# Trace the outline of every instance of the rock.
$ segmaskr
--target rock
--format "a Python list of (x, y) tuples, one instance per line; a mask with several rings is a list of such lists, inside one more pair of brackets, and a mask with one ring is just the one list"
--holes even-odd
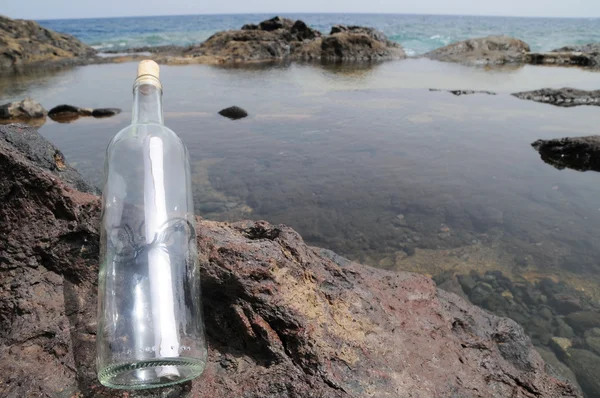
[(294, 24), (291, 29), (291, 33), (297, 41), (312, 40), (321, 37), (321, 32), (318, 31), (309, 27), (302, 20), (297, 20)]
[(580, 333), (584, 333), (586, 330), (600, 327), (600, 312), (590, 311), (582, 311), (578, 312), (572, 313), (566, 316), (566, 321), (576, 332)]
[(443, 91), (448, 92), (456, 96), (467, 95), (479, 94), (494, 95), (498, 95), (495, 93), (490, 91), (472, 90), (449, 90), (435, 89), (431, 88), (433, 89), (429, 89), (429, 91), (434, 92), (441, 92)]
[(249, 115), (248, 114), (245, 110), (241, 108), (236, 106), (232, 106), (219, 111), (219, 114), (230, 119), (235, 120), (241, 119), (246, 117)]
[(258, 25), (260, 30), (267, 31), (272, 31), (280, 29), (290, 30), (294, 24), (293, 20), (276, 16), (276, 17), (266, 20), (262, 22)]
[(70, 105), (60, 105), (53, 108), (48, 112), (48, 116), (53, 120), (60, 123), (68, 123), (78, 119), (79, 117), (86, 116), (92, 116), (97, 118), (114, 116), (120, 113), (122, 109), (114, 108), (100, 108), (96, 109), (86, 108), (81, 108)]
[(70, 35), (54, 32), (44, 28), (34, 21), (20, 20), (14, 20), (0, 15), (0, 71), (12, 71), (24, 66), (46, 64), (67, 59), (92, 57), (96, 51)]
[(527, 63), (537, 65), (553, 65), (566, 66), (597, 67), (600, 65), (600, 53), (564, 52), (558, 52), (545, 53), (528, 53), (524, 61)]
[(568, 168), (580, 171), (600, 171), (600, 136), (590, 136), (586, 137), (577, 137), (547, 140), (538, 140), (531, 145), (540, 153), (542, 160), (558, 169)]
[(549, 343), (557, 357), (563, 361), (565, 361), (568, 356), (568, 351), (573, 345), (572, 341), (569, 339), (557, 337), (552, 337)]
[(261, 28), (258, 25), (254, 24), (246, 24), (242, 26), (241, 30), (258, 30)]
[(471, 293), (477, 284), (477, 282), (469, 275), (458, 275), (457, 277), (459, 282), (462, 287), (462, 288), (466, 294), (471, 294)]
[(585, 342), (590, 351), (594, 352), (596, 355), (600, 355), (600, 336), (595, 337), (593, 336), (587, 336), (589, 337), (585, 337)]
[(345, 27), (345, 31), (321, 38), (321, 33), (309, 27), (302, 21), (293, 21), (276, 17), (269, 20), (261, 22), (255, 30), (253, 26), (245, 25), (242, 30), (235, 30), (216, 33), (203, 43), (184, 51), (184, 56), (188, 58), (206, 57), (224, 62), (272, 61), (281, 60), (368, 61), (405, 58), (405, 54), (400, 45), (387, 39), (384, 34), (372, 28), (356, 27)]
[[(428, 277), (404, 272), (395, 273), (354, 264), (342, 268), (304, 244), (300, 236), (290, 228), (261, 222), (222, 223), (197, 219), (197, 226), (206, 327), (209, 344), (209, 357), (204, 375), (196, 381), (163, 389), (125, 393), (128, 397), (312, 397), (473, 396), (516, 397), (582, 397), (573, 386), (548, 375), (543, 361), (521, 328), (511, 320), (498, 318), (449, 293), (437, 289)], [(0, 141), (0, 320), (2, 327), (0, 334), (0, 395), (9, 397), (50, 396), (122, 397), (124, 392), (100, 387), (95, 372), (96, 303), (100, 206), (98, 197), (76, 191), (29, 160), (26, 155)]]
[(117, 108), (98, 108), (93, 110), (91, 115), (96, 118), (111, 117), (121, 113), (121, 109)]
[[(45, 139), (33, 128), (25, 125), (15, 124), (0, 125), (0, 146), (5, 149), (7, 148), (22, 155), (30, 162), (57, 177), (74, 189), (78, 191), (98, 195), (100, 192), (97, 188), (88, 183), (76, 170), (69, 165), (61, 151)], [(2, 250), (0, 247), (0, 271), (2, 268)]]
[(23, 100), (0, 105), (0, 120), (9, 121), (22, 121), (30, 119), (44, 118), (48, 112), (38, 102), (30, 98), (26, 98)]
[(571, 46), (567, 46), (557, 49), (551, 51), (553, 52), (569, 52), (592, 53), (600, 53), (600, 43), (588, 43), (590, 44)]
[(524, 42), (518, 39), (506, 36), (490, 36), (483, 38), (477, 38), (451, 44), (445, 47), (426, 53), (425, 57), (436, 60), (450, 62), (454, 62), (478, 65), (492, 65), (518, 63), (523, 63), (526, 59), (526, 54), (530, 51), (530, 47)]
[(401, 59), (406, 58), (406, 54), (399, 44), (391, 41), (380, 31), (371, 28), (351, 26), (323, 38), (321, 42), (320, 54), (315, 54), (312, 56), (307, 56), (310, 51), (300, 54), (300, 58), (319, 59), (333, 61), (373, 61), (378, 60)]
[(329, 35), (344, 34), (350, 33), (355, 34), (363, 34), (368, 36), (372, 38), (373, 40), (381, 42), (388, 42), (388, 38), (386, 37), (384, 33), (376, 29), (367, 27), (356, 26), (334, 25)]
[(550, 350), (544, 347), (536, 346), (536, 350), (539, 352), (546, 364), (546, 369), (549, 373), (553, 374), (554, 372), (555, 377), (559, 378), (560, 380), (569, 382), (580, 390), (582, 390), (578, 383), (575, 373), (564, 363), (560, 361), (554, 353)]
[(575, 337), (575, 334), (572, 328), (565, 322), (563, 318), (559, 317), (555, 317), (555, 330), (554, 334), (558, 337), (561, 337), (571, 339)]
[(596, 397), (600, 396), (600, 356), (586, 350), (572, 348), (567, 351), (569, 355), (566, 362), (574, 372), (583, 391), (588, 397)]
[(438, 284), (438, 288), (450, 293), (453, 293), (466, 300), (468, 300), (468, 297), (465, 293), (463, 289), (455, 276), (452, 276), (443, 282)]
[(570, 88), (564, 88), (558, 89), (546, 88), (541, 90), (513, 93), (512, 95), (520, 99), (529, 100), (537, 102), (546, 103), (562, 107), (571, 107), (585, 105), (591, 105), (600, 106), (600, 90), (589, 91)]

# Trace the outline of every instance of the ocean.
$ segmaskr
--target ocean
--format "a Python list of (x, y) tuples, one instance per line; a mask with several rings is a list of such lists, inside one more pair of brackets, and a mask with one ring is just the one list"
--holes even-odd
[[(600, 18), (533, 18), (421, 15), (386, 14), (280, 14), (285, 17), (303, 20), (312, 27), (327, 33), (334, 24), (362, 25), (376, 28), (382, 31), (391, 39), (403, 45), (408, 55), (419, 55), (454, 42), (470, 38), (501, 34), (517, 37), (528, 43), (534, 51), (548, 51), (567, 45), (585, 44), (600, 41)], [(189, 45), (202, 42), (217, 31), (240, 28), (244, 24), (252, 22), (256, 23), (275, 16), (271, 14), (230, 14), (226, 15), (194, 15), (53, 20), (41, 20), (37, 22), (50, 29), (70, 34), (101, 51), (133, 48), (144, 46), (175, 45)]]

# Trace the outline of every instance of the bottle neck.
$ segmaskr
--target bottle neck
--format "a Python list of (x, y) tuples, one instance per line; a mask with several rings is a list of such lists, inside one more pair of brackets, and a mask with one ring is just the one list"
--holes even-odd
[(149, 123), (164, 124), (162, 106), (162, 87), (159, 80), (151, 76), (142, 76), (135, 81), (133, 93), (134, 95), (132, 117), (132, 124), (142, 124)]

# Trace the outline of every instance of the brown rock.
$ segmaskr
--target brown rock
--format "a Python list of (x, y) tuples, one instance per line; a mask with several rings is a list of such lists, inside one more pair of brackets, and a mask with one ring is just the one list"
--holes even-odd
[(425, 57), (436, 60), (469, 64), (476, 65), (497, 65), (515, 63), (523, 63), (526, 59), (526, 54), (530, 51), (530, 47), (524, 42), (518, 39), (506, 36), (488, 36), (490, 37), (472, 39), (451, 44), (445, 47), (426, 53)]
[(46, 117), (47, 111), (38, 102), (30, 98), (27, 98), (23, 100), (0, 105), (0, 120), (10, 121), (15, 120), (22, 120), (42, 118)]
[[(202, 377), (191, 383), (155, 391), (127, 392), (128, 397), (366, 397), (581, 397), (573, 387), (545, 373), (544, 363), (520, 327), (511, 320), (496, 317), (451, 294), (437, 289), (430, 278), (416, 274), (388, 272), (352, 263), (342, 268), (303, 243), (301, 237), (288, 227), (259, 222), (225, 223), (198, 220), (198, 242), (201, 255), (203, 296), (210, 351), (208, 365)], [(95, 349), (99, 200), (94, 196), (76, 191), (36, 165), (10, 145), (0, 139), (0, 321), (0, 395), (5, 397), (50, 396), (122, 397), (124, 392), (102, 388), (97, 382), (94, 363)]]
[(95, 50), (69, 35), (52, 31), (44, 28), (34, 21), (20, 20), (14, 20), (0, 15), (0, 70), (9, 71), (16, 68), (33, 64), (45, 63), (67, 59), (89, 57), (95, 54)]

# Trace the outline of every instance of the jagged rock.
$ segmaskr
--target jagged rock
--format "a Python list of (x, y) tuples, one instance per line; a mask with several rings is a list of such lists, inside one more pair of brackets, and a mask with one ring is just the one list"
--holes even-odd
[(183, 53), (187, 57), (207, 57), (219, 59), (223, 62), (269, 61), (286, 59), (299, 60), (357, 61), (367, 61), (405, 58), (405, 53), (399, 44), (388, 40), (383, 33), (371, 28), (357, 27), (344, 27), (344, 31), (329, 36), (321, 37), (321, 33), (309, 27), (302, 21), (293, 21), (276, 17), (259, 24), (257, 29), (251, 26), (245, 25), (242, 30), (235, 30), (216, 33), (203, 43), (192, 47)]
[[(204, 374), (194, 382), (158, 390), (127, 392), (128, 397), (318, 397), (405, 397), (413, 396), (468, 397), (474, 395), (500, 397), (582, 397), (575, 388), (545, 372), (545, 364), (520, 327), (511, 320), (496, 317), (451, 294), (437, 289), (428, 277), (404, 272), (395, 273), (354, 264), (342, 268), (305, 244), (299, 235), (290, 228), (261, 222), (221, 223), (197, 219), (197, 225), (209, 358)], [(96, 303), (100, 206), (98, 197), (77, 191), (29, 160), (26, 155), (0, 140), (0, 324), (0, 395), (8, 397), (51, 396), (122, 397), (124, 392), (100, 387), (95, 372)]]
[(280, 29), (290, 30), (294, 24), (293, 20), (277, 16), (270, 19), (262, 22), (258, 25), (260, 30), (267, 31), (272, 31)]
[(451, 90), (433, 89), (429, 89), (429, 91), (433, 92), (437, 92), (446, 91), (454, 95), (459, 96), (464, 95), (481, 94), (494, 95), (498, 95), (495, 93), (490, 91), (474, 90)]
[(236, 106), (232, 106), (224, 109), (220, 111), (219, 112), (220, 115), (228, 118), (234, 120), (236, 120), (244, 118), (248, 116), (248, 114), (245, 110), (241, 108)]
[(543, 161), (559, 169), (569, 168), (580, 171), (600, 171), (600, 136), (589, 136), (587, 137), (577, 137), (547, 140), (541, 140), (535, 141), (532, 145), (540, 154)]
[(0, 71), (9, 71), (18, 67), (81, 57), (89, 57), (94, 55), (96, 51), (70, 35), (54, 32), (44, 28), (34, 21), (22, 20), (14, 20), (0, 15)]
[(261, 28), (258, 25), (254, 24), (246, 24), (242, 26), (241, 30), (257, 30)]
[(455, 43), (449, 45), (425, 54), (425, 57), (436, 60), (478, 65), (525, 63), (526, 55), (530, 50), (530, 46), (518, 39), (506, 36), (489, 36), (484, 38), (477, 38)]
[(514, 96), (520, 99), (536, 101), (537, 102), (547, 103), (562, 107), (571, 107), (583, 105), (593, 105), (600, 106), (600, 90), (589, 91), (570, 88), (555, 89), (547, 88), (538, 90), (525, 92), (520, 92), (512, 94)]
[(44, 118), (48, 112), (38, 102), (30, 98), (26, 98), (23, 100), (0, 105), (0, 120), (12, 121), (11, 120), (17, 121), (31, 119)]

